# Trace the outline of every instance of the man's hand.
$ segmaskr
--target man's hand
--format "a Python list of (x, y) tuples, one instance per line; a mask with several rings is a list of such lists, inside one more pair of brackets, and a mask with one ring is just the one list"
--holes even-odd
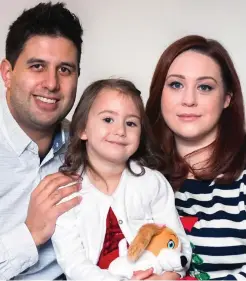
[[(69, 200), (65, 202), (58, 204), (62, 199), (81, 189), (81, 184), (79, 181), (79, 176), (66, 176), (59, 172), (54, 174), (46, 176), (39, 184), (36, 188), (32, 193), (30, 199), (27, 216), (26, 222), (25, 222), (32, 236), (34, 241), (37, 246), (45, 243), (53, 234), (55, 230), (55, 226), (57, 218), (61, 215), (75, 206), (81, 202), (81, 197), (76, 197)], [(59, 189), (62, 186), (64, 186), (75, 181), (74, 185), (73, 185)]]

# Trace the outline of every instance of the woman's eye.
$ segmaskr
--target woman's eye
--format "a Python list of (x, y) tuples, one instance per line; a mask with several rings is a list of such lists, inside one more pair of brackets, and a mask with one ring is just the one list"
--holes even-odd
[(131, 127), (135, 127), (138, 125), (136, 123), (131, 121), (128, 121), (126, 122), (127, 126)]
[(202, 91), (210, 91), (214, 88), (210, 86), (205, 84), (201, 84), (203, 85), (199, 85), (198, 89)]
[(112, 123), (113, 121), (113, 119), (108, 117), (107, 117), (103, 119), (106, 123)]
[(174, 89), (179, 89), (183, 88), (183, 85), (179, 82), (175, 81), (170, 83), (169, 82), (169, 87), (173, 88)]

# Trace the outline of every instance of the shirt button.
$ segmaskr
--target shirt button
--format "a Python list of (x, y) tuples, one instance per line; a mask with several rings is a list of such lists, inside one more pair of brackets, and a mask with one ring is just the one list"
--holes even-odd
[(119, 224), (123, 224), (123, 221), (121, 220), (118, 221)]

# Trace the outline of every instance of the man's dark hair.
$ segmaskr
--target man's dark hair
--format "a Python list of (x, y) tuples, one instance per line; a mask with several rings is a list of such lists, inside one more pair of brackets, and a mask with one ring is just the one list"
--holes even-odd
[(44, 35), (56, 37), (59, 36), (66, 38), (72, 41), (76, 47), (78, 52), (78, 69), (80, 63), (81, 53), (82, 37), (83, 31), (79, 20), (77, 16), (72, 13), (66, 8), (64, 3), (59, 3), (53, 4), (50, 2), (45, 3), (40, 3), (34, 7), (27, 10), (24, 10), (22, 14), (10, 25), (6, 41), (6, 58), (11, 64), (13, 69), (17, 60), (24, 47), (27, 40), (36, 35)]

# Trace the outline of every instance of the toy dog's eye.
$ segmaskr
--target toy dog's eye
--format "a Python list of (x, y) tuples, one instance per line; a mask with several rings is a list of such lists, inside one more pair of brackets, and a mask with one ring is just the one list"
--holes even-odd
[(174, 241), (170, 239), (171, 240), (169, 240), (167, 245), (169, 249), (173, 249), (175, 246), (175, 242)]

